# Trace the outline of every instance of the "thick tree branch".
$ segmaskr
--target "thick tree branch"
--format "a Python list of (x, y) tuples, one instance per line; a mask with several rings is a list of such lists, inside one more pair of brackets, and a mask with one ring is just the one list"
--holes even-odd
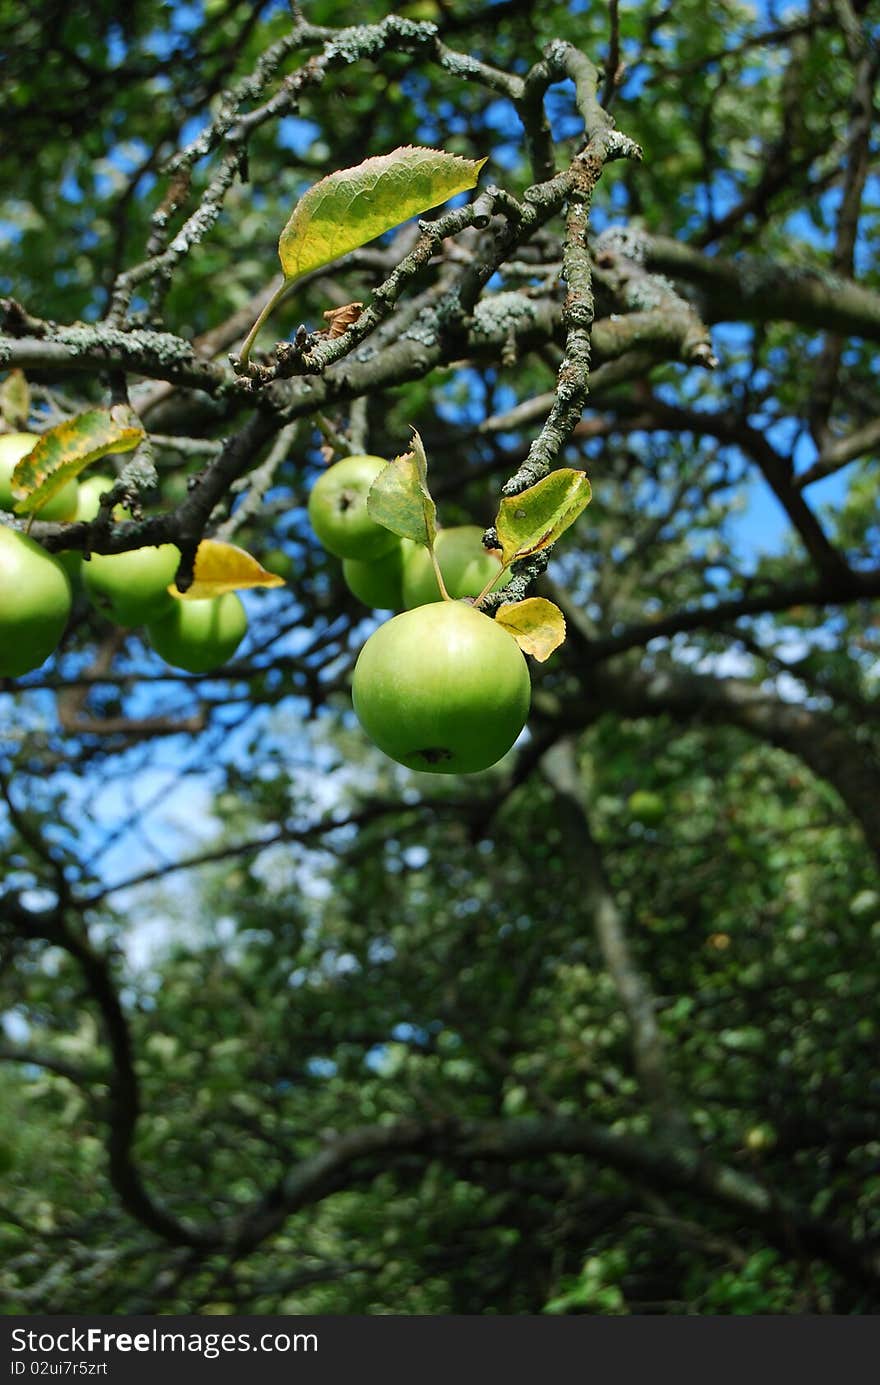
[(43, 936), (65, 950), (79, 966), (90, 996), (97, 1006), (110, 1052), (112, 1066), (108, 1076), (107, 1148), (110, 1180), (123, 1206), (137, 1221), (163, 1239), (175, 1245), (198, 1245), (206, 1242), (198, 1230), (180, 1221), (158, 1203), (146, 1189), (134, 1157), (133, 1144), (140, 1111), (140, 1086), (136, 1070), (132, 1035), (113, 979), (110, 961), (93, 948), (84, 933), (76, 933), (60, 910), (56, 913), (28, 916), (28, 930), (32, 936)]
[(815, 1218), (784, 1196), (772, 1193), (755, 1179), (727, 1165), (713, 1163), (699, 1151), (613, 1133), (586, 1121), (543, 1118), (530, 1120), (448, 1122), (432, 1125), (416, 1121), (361, 1127), (336, 1138), (323, 1149), (293, 1167), (265, 1205), (244, 1215), (230, 1233), (236, 1248), (251, 1250), (279, 1230), (293, 1213), (388, 1167), (395, 1159), (417, 1153), (457, 1165), (507, 1164), (559, 1154), (582, 1156), (659, 1188), (686, 1191), (708, 1206), (735, 1213), (747, 1224), (757, 1228), (788, 1257), (792, 1254), (792, 1233), (800, 1249), (833, 1265), (846, 1279), (876, 1291), (880, 1282), (880, 1253), (832, 1225)]
[(660, 1132), (668, 1138), (689, 1140), (688, 1125), (669, 1076), (663, 1040), (656, 1020), (656, 1004), (648, 984), (632, 957), (623, 917), (613, 894), (598, 847), (591, 833), (582, 780), (571, 740), (560, 740), (545, 755), (542, 764), (543, 774), (555, 791), (560, 805), (559, 820), (565, 855), (578, 881), (583, 912), (594, 928), (605, 963), (619, 995), (630, 1026), (635, 1069)]
[(658, 236), (643, 237), (645, 264), (696, 285), (703, 293), (705, 313), (709, 320), (762, 321), (782, 320), (880, 341), (880, 296), (848, 279), (808, 267), (788, 267), (777, 262), (744, 256), (731, 260), (705, 255), (681, 242)]
[(658, 668), (653, 673), (627, 667), (618, 671), (606, 666), (592, 671), (593, 701), (586, 706), (558, 708), (563, 720), (570, 716), (573, 725), (581, 725), (611, 705), (624, 717), (668, 715), (686, 724), (722, 724), (738, 726), (751, 735), (790, 752), (835, 789), (861, 827), (870, 850), (880, 859), (880, 814), (876, 808), (880, 794), (880, 755), (869, 737), (859, 737), (828, 713), (818, 711), (800, 702), (783, 701), (776, 694), (740, 679), (715, 677), (675, 667)]

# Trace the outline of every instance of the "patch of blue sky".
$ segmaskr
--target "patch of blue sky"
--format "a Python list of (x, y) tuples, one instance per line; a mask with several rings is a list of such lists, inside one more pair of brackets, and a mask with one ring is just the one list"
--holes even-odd
[(119, 67), (125, 60), (128, 53), (128, 46), (124, 38), (121, 28), (116, 24), (111, 24), (108, 28), (106, 34), (106, 54), (107, 62), (110, 67)]
[[(89, 813), (81, 815), (78, 824), (79, 849), (84, 860), (97, 867), (101, 880), (116, 886), (143, 872), (193, 855), (215, 837), (218, 823), (213, 815), (213, 789), (209, 775), (192, 776), (185, 773), (186, 745), (168, 744), (160, 761), (140, 768), (131, 779), (118, 779), (99, 786), (80, 778), (68, 785), (72, 803), (86, 793)], [(112, 837), (114, 826), (122, 828), (117, 838)], [(129, 830), (124, 825), (131, 821), (133, 825)]]
[[(634, 103), (640, 99), (646, 84), (652, 76), (652, 70), (650, 65), (644, 62), (634, 62), (631, 66), (627, 66), (623, 81), (619, 89), (619, 102), (624, 103)], [(625, 118), (617, 122), (625, 129)]]
[(407, 1022), (399, 1022), (392, 1027), (391, 1036), (394, 1040), (404, 1043), (413, 1043), (423, 1046), (428, 1042), (430, 1036), (427, 1030)]
[(307, 1060), (305, 1064), (306, 1071), (312, 1076), (325, 1079), (335, 1076), (338, 1070), (338, 1066), (334, 1060), (324, 1057), (315, 1057)]
[(155, 30), (146, 37), (143, 43), (144, 50), (161, 59), (166, 59), (171, 57), (189, 44), (189, 36), (202, 25), (204, 18), (204, 11), (201, 3), (194, 3), (189, 0), (176, 0), (171, 7), (170, 24), (167, 29)]
[(498, 98), (491, 101), (482, 114), (486, 126), (495, 136), (491, 142), (490, 165), (496, 165), (504, 169), (513, 169), (520, 161), (522, 156), (523, 138), (523, 127), (512, 103), (506, 99)]
[(200, 0), (177, 0), (173, 8), (172, 17), (172, 27), (182, 33), (189, 33), (201, 27), (205, 17), (204, 8)]
[[(835, 189), (829, 189), (817, 199), (815, 212), (800, 208), (790, 213), (783, 222), (783, 229), (794, 240), (799, 240), (816, 249), (826, 251), (830, 250), (833, 244), (836, 209), (839, 204), (839, 197)], [(821, 225), (817, 218), (821, 218)]]
[(277, 134), (277, 141), (280, 147), (291, 150), (298, 155), (305, 155), (322, 134), (321, 128), (317, 123), (297, 116), (290, 115), (285, 117), (279, 122)]
[(495, 386), (493, 397), (493, 405), (496, 412), (506, 411), (513, 408), (520, 402), (518, 394), (509, 384), (500, 383)]
[(546, 92), (545, 107), (550, 127), (554, 142), (575, 138), (583, 134), (583, 121), (575, 106), (574, 93), (574, 84), (569, 78), (562, 82), (551, 84)]
[(520, 163), (522, 156), (522, 143), (520, 139), (512, 139), (504, 141), (500, 140), (493, 144), (489, 161), (489, 166), (495, 165), (505, 170), (512, 170)]
[[(382, 1071), (387, 1062), (387, 1044), (374, 1044), (366, 1053), (364, 1057), (364, 1065), (371, 1071), (378, 1073)], [(14, 1038), (14, 1035), (10, 1034), (10, 1038)]]
[[(0, 1029), (8, 1040), (16, 1044), (27, 1044), (31, 1034), (31, 1026), (23, 1013), (17, 1009), (9, 1009), (0, 1016)], [(24, 1069), (33, 1076), (41, 1075), (43, 1070), (34, 1065)]]
[(144, 140), (137, 138), (128, 138), (113, 145), (107, 152), (105, 157), (113, 166), (126, 175), (130, 175), (139, 167), (150, 152), (149, 147)]
[(479, 372), (470, 367), (465, 367), (456, 372), (456, 376), (440, 385), (435, 398), (436, 411), (439, 416), (452, 422), (476, 425), (482, 421), (484, 414), (483, 398), (484, 394), (482, 377)]
[[(520, 162), (522, 151), (522, 128), (511, 102), (499, 99), (492, 101), (483, 113), (485, 124), (497, 135), (489, 142), (491, 147), (487, 149), (490, 164), (506, 169), (514, 168)], [(467, 119), (457, 111), (451, 101), (439, 104), (436, 114), (426, 109), (416, 128), (415, 136), (418, 141), (429, 146), (446, 147), (449, 135), (464, 134), (470, 128)], [(426, 86), (405, 81), (401, 85), (417, 106), (424, 107), (424, 102), (419, 96), (428, 90)]]
[(84, 193), (74, 173), (68, 170), (63, 176), (59, 188), (60, 195), (65, 202), (79, 205), (84, 199)]

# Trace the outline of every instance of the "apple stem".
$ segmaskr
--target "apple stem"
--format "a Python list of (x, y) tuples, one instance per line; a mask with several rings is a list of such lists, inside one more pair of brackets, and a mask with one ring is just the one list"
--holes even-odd
[(446, 587), (440, 567), (432, 543), (429, 548), (429, 552), (438, 584), (442, 599), (445, 601), (451, 601), (452, 599)]
[(243, 343), (240, 353), (240, 365), (245, 368), (249, 363), (250, 352), (261, 328), (271, 313), (290, 289), (293, 281), (285, 279), (265, 305)]
[(510, 564), (505, 564), (501, 569), (499, 573), (492, 576), (484, 588), (474, 600), (474, 607), (478, 609), (497, 583)]

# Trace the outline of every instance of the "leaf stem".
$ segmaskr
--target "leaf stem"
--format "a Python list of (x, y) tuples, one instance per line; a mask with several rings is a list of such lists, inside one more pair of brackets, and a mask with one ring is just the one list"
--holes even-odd
[(240, 353), (240, 365), (246, 368), (249, 363), (250, 352), (261, 328), (272, 312), (289, 290), (294, 281), (285, 279), (268, 301), (263, 308), (243, 343)]
[(453, 601), (446, 587), (442, 574), (434, 549), (433, 541), (429, 547), (429, 552), (438, 584), (442, 599), (445, 601)]
[(512, 563), (502, 565), (499, 573), (492, 576), (487, 583), (479, 595), (475, 598), (473, 603), (475, 608), (479, 608), (500, 579), (500, 578), (508, 569)]

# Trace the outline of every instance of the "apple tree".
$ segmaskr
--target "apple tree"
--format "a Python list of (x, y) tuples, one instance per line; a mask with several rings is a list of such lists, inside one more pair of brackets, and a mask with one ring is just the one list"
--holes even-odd
[(10, 1312), (865, 1313), (880, 1307), (880, 1091), (877, 1086), (880, 791), (877, 654), (880, 291), (876, 103), (880, 30), (877, 0), (816, 0), (808, 6), (416, 0), (393, 11), (366, 0), (350, 25), (328, 0), (145, 0), (0, 9), (5, 126), (0, 307), (0, 1289)]

